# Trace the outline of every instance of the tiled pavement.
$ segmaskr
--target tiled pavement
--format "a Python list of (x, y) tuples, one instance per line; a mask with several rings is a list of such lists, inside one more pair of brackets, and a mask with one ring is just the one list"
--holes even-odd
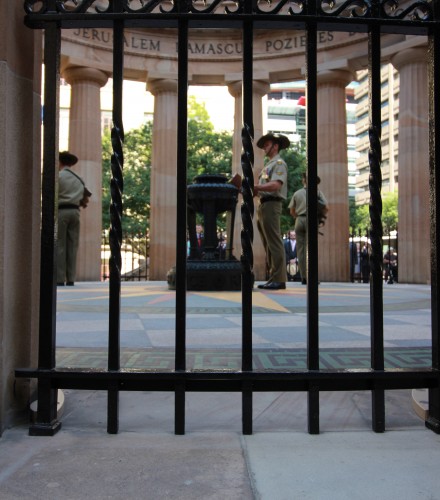
[[(172, 369), (175, 339), (175, 291), (169, 291), (165, 282), (123, 283), (121, 307), (121, 366), (129, 368)], [(269, 292), (256, 289), (253, 293), (253, 343), (255, 368), (282, 369), (306, 368), (306, 288), (298, 283), (288, 283), (287, 291)], [(319, 328), (322, 368), (364, 368), (370, 366), (370, 333), (369, 286), (362, 284), (323, 284), (319, 288), (320, 315)], [(106, 367), (108, 332), (108, 283), (81, 283), (73, 288), (58, 288), (57, 337), (57, 362), (59, 366)], [(187, 368), (222, 368), (237, 369), (240, 365), (241, 331), (241, 292), (189, 292), (187, 298)], [(431, 324), (430, 311), (430, 291), (427, 286), (384, 286), (384, 333), (387, 367), (424, 367), (430, 365)]]
[[(175, 343), (175, 292), (168, 290), (165, 282), (122, 283), (121, 318), (121, 347), (126, 348), (142, 349), (149, 348), (172, 348)], [(253, 303), (253, 348), (258, 349), (304, 349), (306, 345), (306, 288), (298, 283), (288, 283), (288, 290), (275, 292), (255, 290), (252, 295)], [(108, 318), (108, 283), (80, 283), (76, 287), (58, 288), (57, 327), (57, 348), (103, 348), (107, 346)], [(320, 348), (370, 348), (369, 285), (360, 284), (323, 284), (319, 286), (320, 324)], [(239, 349), (241, 345), (241, 292), (188, 292), (187, 301), (187, 349)], [(384, 285), (384, 335), (385, 347), (401, 348), (408, 347), (429, 347), (431, 338), (430, 289), (426, 286)]]

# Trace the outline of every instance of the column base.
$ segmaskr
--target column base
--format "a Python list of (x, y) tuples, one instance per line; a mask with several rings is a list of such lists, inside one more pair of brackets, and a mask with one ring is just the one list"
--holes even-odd
[(62, 424), (59, 420), (55, 420), (46, 424), (42, 423), (32, 424), (29, 429), (29, 436), (54, 436), (61, 428)]
[(425, 422), (425, 426), (429, 429), (436, 433), (436, 434), (440, 434), (440, 420), (437, 419), (432, 417), (429, 417)]

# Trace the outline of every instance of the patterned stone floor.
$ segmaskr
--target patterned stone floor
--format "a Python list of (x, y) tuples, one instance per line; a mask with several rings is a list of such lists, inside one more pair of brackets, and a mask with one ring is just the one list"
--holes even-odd
[[(281, 370), (306, 369), (306, 351), (302, 349), (257, 349), (253, 351), (254, 369)], [(121, 368), (132, 368), (158, 370), (174, 370), (174, 349), (131, 349), (127, 348), (121, 350)], [(234, 349), (227, 350), (205, 349), (196, 350), (189, 349), (186, 357), (188, 369), (213, 369), (240, 370), (241, 362), (241, 351)], [(324, 349), (320, 351), (320, 369), (345, 369), (370, 368), (370, 350), (365, 348), (343, 348), (341, 349)], [(57, 353), (57, 366), (75, 368), (107, 368), (107, 350), (100, 348), (58, 348)], [(431, 349), (427, 347), (408, 347), (398, 348), (393, 347), (385, 349), (385, 368), (425, 368), (431, 366)]]
[[(169, 291), (165, 282), (122, 283), (120, 332), (121, 366), (158, 369), (173, 369), (176, 334), (175, 303), (175, 291)], [(298, 283), (288, 283), (286, 290), (272, 292), (255, 289), (252, 295), (252, 341), (255, 369), (301, 369), (306, 367), (307, 323), (307, 288)], [(319, 340), (321, 368), (368, 368), (370, 364), (371, 329), (370, 324), (370, 285), (345, 283), (322, 283), (319, 288)], [(239, 369), (242, 333), (241, 292), (188, 292), (187, 296), (186, 319), (187, 366), (193, 368)], [(57, 299), (57, 361), (60, 366), (105, 367), (108, 343), (109, 303), (108, 283), (80, 283), (72, 287), (59, 288)], [(431, 330), (430, 287), (422, 285), (395, 285), (384, 286), (384, 307), (383, 324), (386, 367), (425, 367), (430, 365)]]

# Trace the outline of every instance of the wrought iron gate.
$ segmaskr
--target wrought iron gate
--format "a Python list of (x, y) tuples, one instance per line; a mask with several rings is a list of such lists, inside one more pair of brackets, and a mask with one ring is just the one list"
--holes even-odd
[[(242, 393), (242, 429), (244, 434), (252, 434), (252, 393), (260, 391), (303, 391), (308, 393), (308, 429), (311, 434), (319, 433), (319, 391), (370, 390), (372, 395), (372, 425), (375, 432), (383, 432), (385, 428), (385, 390), (407, 388), (429, 388), (429, 419), (426, 426), (440, 434), (439, 265), (440, 234), (436, 223), (439, 217), (440, 197), (437, 176), (439, 170), (440, 132), (440, 94), (433, 89), (440, 88), (440, 6), (438, 0), (400, 3), (396, 0), (309, 1), (269, 0), (100, 0), (25, 0), (26, 24), (32, 29), (44, 29), (45, 90), (42, 205), (41, 296), (38, 368), (17, 369), (16, 376), (37, 379), (39, 407), (36, 422), (30, 426), (30, 435), (53, 435), (60, 427), (56, 412), (57, 388), (105, 390), (108, 394), (108, 433), (118, 433), (119, 391), (173, 391), (175, 395), (175, 434), (185, 433), (185, 395), (187, 391), (233, 391)], [(308, 208), (309, 213), (316, 213), (317, 162), (317, 30), (327, 30), (368, 33), (368, 53), (370, 121), (369, 138), (371, 241), (371, 370), (319, 370), (318, 319), (318, 278), (316, 266), (309, 266), (308, 276), (307, 371), (254, 371), (252, 364), (252, 275), (253, 162), (253, 128), (252, 103), (254, 30), (259, 28), (305, 30), (306, 41)], [(191, 27), (241, 29), (243, 48), (243, 114), (242, 147), (243, 189), (242, 220), (242, 369), (238, 371), (192, 371), (186, 369), (186, 221), (188, 31)], [(176, 341), (175, 370), (167, 372), (120, 369), (120, 311), (123, 167), (122, 85), (124, 74), (124, 29), (132, 26), (151, 28), (173, 28), (178, 30), (178, 113), (177, 164), (176, 304), (175, 325)], [(58, 129), (58, 99), (61, 29), (98, 26), (113, 28), (113, 118), (112, 141), (110, 296), (108, 370), (57, 369), (55, 359), (56, 315), (55, 238)], [(381, 98), (380, 65), (382, 33), (428, 35), (431, 205), (432, 333), (432, 369), (384, 369), (382, 272), (381, 173)], [(308, 218), (309, 260), (317, 262), (317, 230), (315, 218)]]

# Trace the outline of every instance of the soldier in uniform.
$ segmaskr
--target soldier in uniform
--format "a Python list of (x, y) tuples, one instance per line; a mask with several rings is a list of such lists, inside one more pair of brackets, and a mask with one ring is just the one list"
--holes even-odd
[(57, 255), (57, 285), (62, 287), (65, 283), (69, 286), (73, 286), (75, 281), (77, 252), (79, 243), (80, 219), (80, 207), (86, 208), (91, 192), (86, 188), (83, 180), (69, 168), (78, 163), (78, 158), (74, 155), (66, 151), (59, 153), (59, 157), (58, 226)]
[[(288, 206), (291, 215), (295, 220), (295, 228), (297, 239), (297, 251), (299, 268), (302, 280), (302, 284), (307, 285), (307, 259), (306, 255), (307, 249), (307, 200), (307, 176), (304, 172), (302, 176), (303, 187), (295, 192), (292, 197)], [(318, 190), (318, 205), (321, 206), (320, 213), (318, 217), (318, 223), (323, 225), (328, 211), (326, 198), (320, 190)], [(317, 184), (320, 184), (320, 178), (317, 176)]]
[(264, 150), (266, 156), (269, 160), (260, 173), (258, 184), (254, 186), (254, 196), (259, 196), (260, 202), (257, 211), (257, 226), (265, 249), (267, 262), (269, 270), (269, 280), (264, 284), (258, 285), (259, 288), (273, 290), (285, 289), (287, 280), (286, 261), (280, 226), (280, 219), (282, 208), (282, 202), (287, 196), (287, 168), (286, 164), (279, 154), (281, 150), (287, 148), (290, 144), (289, 139), (284, 135), (268, 133), (260, 138), (257, 142), (257, 147)]

